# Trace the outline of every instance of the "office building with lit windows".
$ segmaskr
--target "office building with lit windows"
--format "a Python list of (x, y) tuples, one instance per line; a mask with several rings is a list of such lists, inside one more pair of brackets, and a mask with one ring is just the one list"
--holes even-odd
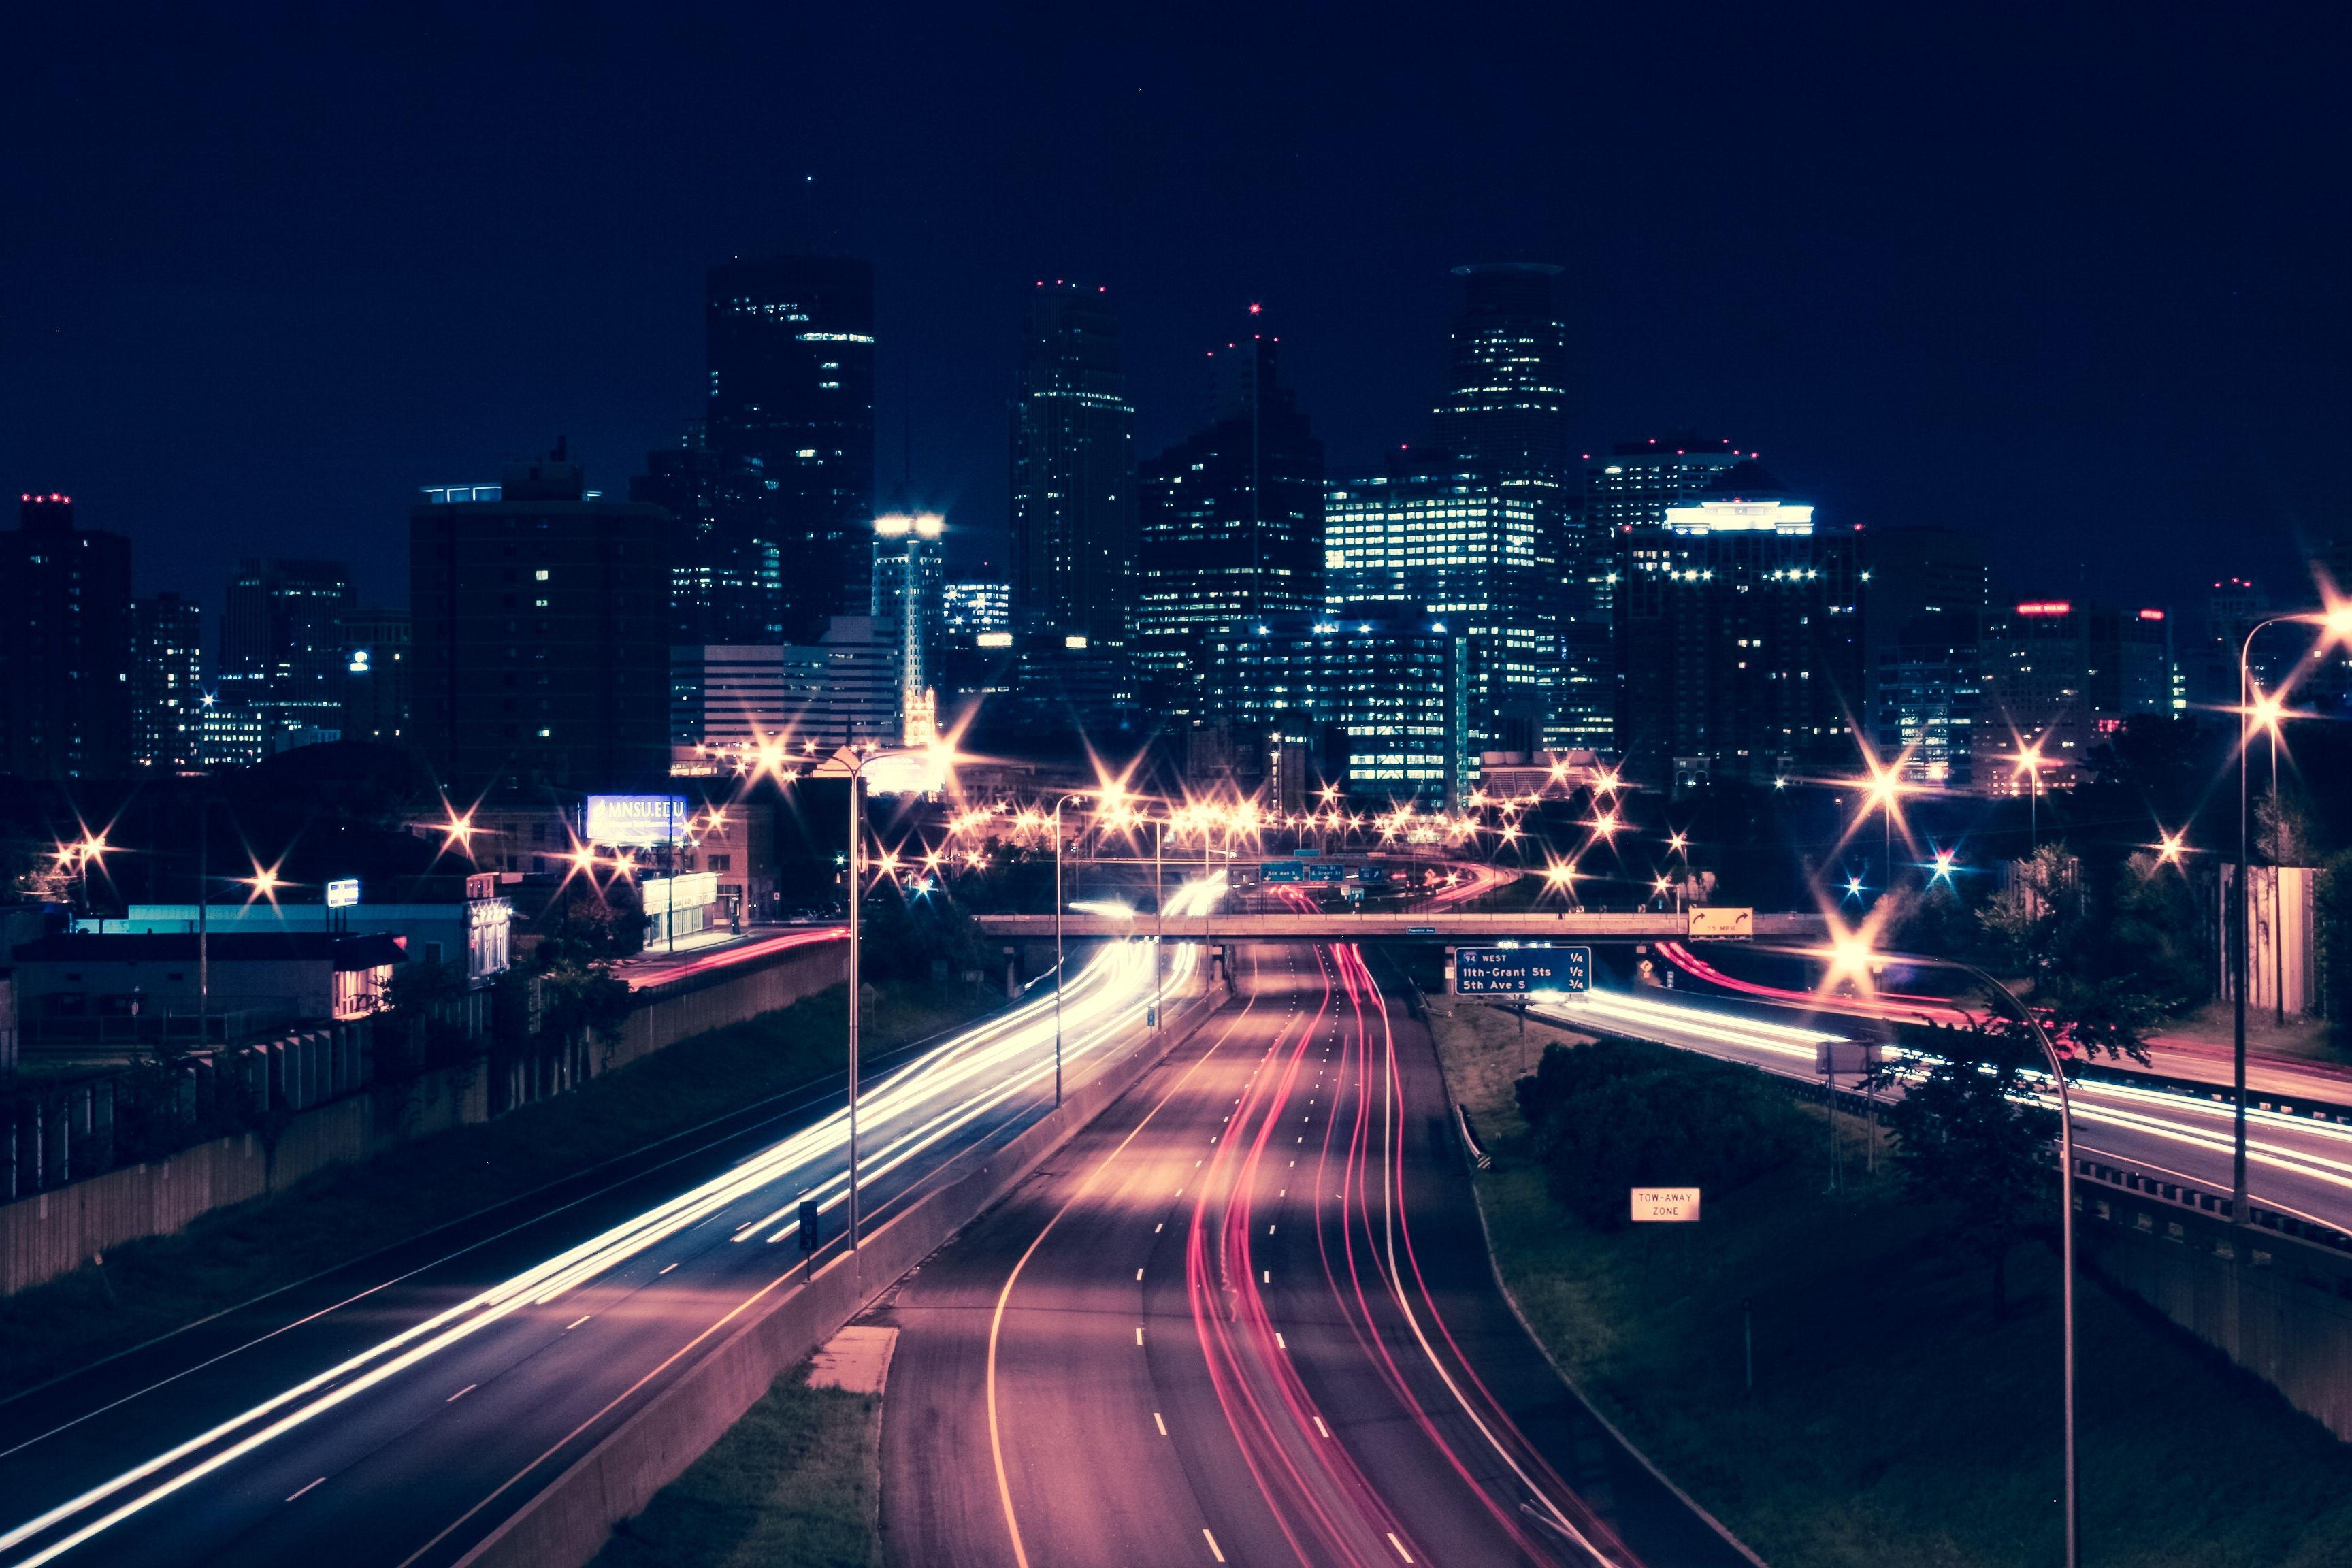
[(131, 679), (134, 765), (170, 773), (197, 767), (200, 738), (199, 709), (204, 685), (201, 606), (177, 594), (164, 592), (132, 602), (133, 654)]
[(719, 616), (717, 628), (739, 636), (743, 621), (758, 619), (770, 582), (763, 570), (768, 551), (775, 552), (778, 640), (814, 640), (832, 616), (862, 614), (868, 608), (868, 525), (876, 509), (874, 275), (870, 262), (851, 258), (794, 255), (730, 261), (709, 269), (706, 296), (708, 405), (704, 438), (717, 456), (717, 522), (710, 546), (716, 593), (749, 595), (749, 602)]
[(1296, 810), (1314, 789), (1333, 784), (1358, 801), (1402, 802), (1440, 808), (1464, 792), (1462, 639), (1440, 618), (1400, 603), (1374, 603), (1244, 620), (1213, 631), (1202, 646), (1202, 703), (1204, 725), (1250, 747), (1270, 778), (1290, 758), (1304, 763), (1304, 774), (1276, 782), (1276, 798)]
[(216, 675), (272, 731), (335, 729), (339, 726), (345, 654), (343, 619), (356, 602), (348, 565), (338, 561), (246, 558), (227, 585)]
[(341, 731), (343, 739), (384, 743), (404, 743), (410, 739), (413, 702), (410, 613), (405, 609), (360, 609), (345, 615)]
[(942, 587), (942, 626), (951, 640), (967, 641), (984, 633), (1003, 633), (1011, 631), (1011, 584), (1000, 581), (979, 579), (950, 579)]
[(1386, 603), (1431, 616), (1463, 643), (1464, 755), (1473, 763), (1481, 751), (1539, 751), (1550, 724), (1558, 665), (1556, 634), (1544, 608), (1559, 593), (1557, 561), (1545, 553), (1543, 505), (1533, 492), (1497, 486), (1482, 476), (1411, 453), (1402, 455), (1389, 473), (1330, 487), (1325, 497), (1325, 574), (1327, 606)]
[(1990, 616), (1984, 639), (1984, 716), (1976, 731), (1975, 784), (1979, 794), (2020, 794), (2031, 789), (2032, 756), (2039, 752), (2042, 788), (2071, 786), (2088, 777), (2091, 755), (2134, 715), (2172, 712), (2172, 663), (2168, 616), (2160, 608), (2114, 610), (2054, 598), (2024, 601)]
[(1011, 414), (1011, 515), (1014, 605), (1024, 626), (1041, 633), (1086, 636), (1094, 646), (1117, 644), (1128, 635), (1139, 540), (1132, 406), (1126, 396), (1119, 318), (1107, 290), (1057, 280), (1038, 283), (1030, 304), (1020, 384)]
[(1317, 611), (1323, 603), (1324, 461), (1322, 446), (1278, 374), (1277, 340), (1257, 333), (1209, 354), (1216, 415), (1210, 426), (1143, 465), (1138, 479), (1142, 499), (1139, 567), (1132, 645), (1140, 667), (1165, 685), (1178, 711), (1192, 712), (1203, 637), (1244, 617)]
[(1788, 500), (1759, 469), (1731, 490), (1720, 484), (1699, 500), (1667, 508), (1664, 527), (1627, 535), (1624, 569), (1616, 603), (1622, 680), (1618, 743), (1630, 778), (1648, 785), (1685, 789), (1717, 779), (1769, 784), (1794, 770), (1852, 769), (1857, 762), (1855, 730), (1864, 696), (1863, 616), (1864, 584), (1859, 531), (1819, 526), (1811, 505)]
[(453, 789), (492, 785), (618, 789), (667, 777), (668, 764), (669, 518), (658, 507), (590, 498), (561, 443), (549, 458), (511, 468), (496, 500), (436, 500), (432, 491), (410, 514), (414, 727), (416, 742)]

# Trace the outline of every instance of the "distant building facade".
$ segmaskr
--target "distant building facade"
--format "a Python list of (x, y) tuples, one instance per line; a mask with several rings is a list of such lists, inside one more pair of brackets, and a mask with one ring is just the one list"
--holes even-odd
[(205, 685), (201, 606), (177, 594), (165, 592), (133, 601), (131, 620), (134, 643), (131, 679), (133, 763), (140, 767), (169, 773), (200, 766), (201, 735), (200, 709)]
[[(706, 301), (709, 394), (706, 437), (719, 462), (715, 551), (755, 602), (764, 590), (765, 552), (775, 551), (782, 640), (813, 638), (829, 616), (862, 613), (868, 603), (866, 536), (875, 501), (875, 300), (872, 265), (857, 258), (794, 255), (730, 261), (709, 269)], [(730, 610), (718, 624), (734, 633), (738, 617)]]
[(349, 612), (344, 618), (341, 731), (345, 739), (397, 744), (411, 740), (413, 700), (412, 619), (407, 609), (362, 609)]
[(246, 558), (229, 582), (221, 629), (217, 680), (270, 729), (336, 728), (340, 723), (344, 652), (343, 618), (356, 604), (348, 565), (339, 561)]
[(1011, 416), (1011, 517), (1014, 605), (1024, 625), (1046, 633), (1086, 636), (1094, 644), (1118, 643), (1128, 635), (1139, 542), (1132, 407), (1126, 395), (1119, 318), (1105, 289), (1040, 281), (1030, 306), (1020, 385)]
[(942, 625), (950, 638), (966, 639), (986, 633), (1008, 633), (1011, 629), (1011, 585), (1002, 581), (966, 578), (947, 580), (942, 588)]
[(2171, 661), (2167, 613), (2161, 609), (2114, 610), (2057, 599), (2025, 601), (1990, 616), (1986, 637), (1985, 720), (1977, 727), (1975, 776), (1979, 793), (2018, 794), (2031, 790), (2036, 752), (2044, 789), (2080, 784), (2088, 774), (2090, 754), (2134, 714), (2171, 712)]
[(132, 756), (131, 544), (122, 534), (76, 528), (72, 498), (55, 493), (21, 496), (18, 529), (0, 535), (0, 579), (8, 584), (6, 615), (0, 616), (0, 773), (36, 778), (104, 777), (127, 773)]
[(1210, 354), (1217, 413), (1211, 426), (1144, 465), (1138, 480), (1143, 500), (1134, 647), (1142, 668), (1168, 685), (1181, 711), (1191, 711), (1202, 640), (1210, 632), (1244, 617), (1314, 612), (1322, 606), (1324, 448), (1278, 374), (1276, 339), (1255, 334)]
[(1973, 789), (1977, 727), (1981, 719), (1984, 666), (1982, 637), (1990, 608), (1990, 574), (1982, 542), (1975, 536), (1939, 527), (1874, 530), (1865, 535), (1864, 667), (1869, 685), (1864, 721), (1878, 754), (1916, 786), (1966, 792)]
[(1817, 526), (1811, 505), (1790, 500), (1760, 471), (1668, 510), (1663, 529), (1630, 535), (1617, 603), (1622, 692), (1620, 746), (1630, 777), (1645, 784), (1682, 789), (1718, 779), (1769, 784), (1797, 768), (1850, 770), (1857, 764), (1855, 728), (1864, 700), (1863, 572), (1857, 532)]
[(549, 458), (512, 468), (497, 500), (436, 501), (430, 493), (410, 514), (414, 727), (417, 742), (451, 782), (614, 788), (666, 776), (668, 760), (669, 521), (657, 507), (586, 498), (580, 468), (566, 458), (562, 442)]
[(927, 745), (937, 734), (939, 692), (945, 683), (944, 569), (944, 519), (934, 511), (892, 511), (874, 519), (871, 615), (878, 636), (888, 642), (901, 730), (901, 744)]

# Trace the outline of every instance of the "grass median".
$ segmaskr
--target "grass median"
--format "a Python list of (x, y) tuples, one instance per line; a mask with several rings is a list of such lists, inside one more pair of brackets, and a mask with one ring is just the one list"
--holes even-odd
[(880, 1399), (875, 1395), (807, 1386), (805, 1366), (786, 1373), (760, 1401), (677, 1479), (658, 1492), (643, 1512), (621, 1523), (591, 1568), (761, 1568), (781, 1563), (798, 1568), (867, 1568), (881, 1562), (877, 1529)]
[[(180, 1232), (110, 1247), (103, 1262), (0, 1300), (0, 1397), (34, 1385), (104, 1356), (620, 1156), (764, 1099), (839, 1072), (845, 1042), (845, 988), (837, 986), (784, 1009), (687, 1039), (555, 1098), (514, 1110), (494, 1121), (440, 1132), (313, 1175), (281, 1193), (204, 1215)], [(903, 983), (883, 986), (862, 1017), (862, 1041), (868, 1056), (945, 1030), (1003, 1004), (1000, 991), (964, 983)]]
[[(1908, 1199), (1885, 1165), (1870, 1174), (1859, 1127), (1847, 1127), (1843, 1192), (1829, 1194), (1827, 1126), (1806, 1153), (1737, 1190), (1706, 1193), (1701, 1223), (1592, 1229), (1553, 1203), (1512, 1089), (1547, 1045), (1578, 1037), (1499, 1011), (1434, 996), (1429, 1010), (1450, 1081), (1495, 1156), (1476, 1182), (1499, 1266), (1536, 1332), (1579, 1388), (1664, 1469), (1776, 1568), (1942, 1568), (2048, 1564), (2061, 1553), (2058, 1271), (2047, 1247), (2027, 1245), (2012, 1259), (2008, 1310), (1995, 1312), (1989, 1272), (1948, 1245), (1947, 1214)], [(2352, 1562), (2352, 1447), (2138, 1303), (2087, 1279), (2078, 1292), (2084, 1562), (2106, 1568), (2308, 1568)], [(1755, 1387), (1748, 1388), (1746, 1329), (1752, 1324)]]

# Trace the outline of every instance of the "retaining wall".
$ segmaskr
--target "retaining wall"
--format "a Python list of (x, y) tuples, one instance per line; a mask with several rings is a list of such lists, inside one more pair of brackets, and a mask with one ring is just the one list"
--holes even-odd
[[(233, 1135), (193, 1146), (163, 1160), (117, 1169), (0, 1205), (0, 1296), (67, 1274), (124, 1241), (174, 1232), (212, 1209), (267, 1195), (330, 1166), (363, 1159), (394, 1144), (491, 1118), (488, 1062), (478, 1060), (424, 1074), (412, 1087), (363, 1091), (293, 1112), (271, 1149), (256, 1134)], [(835, 942), (786, 950), (771, 963), (710, 974), (642, 994), (613, 1047), (587, 1054), (603, 1070), (636, 1060), (688, 1037), (783, 1007), (844, 980), (846, 945)], [(289, 1040), (270, 1066), (284, 1096), (299, 1106), (316, 1097), (306, 1090), (333, 1080), (311, 1047)]]
[[(2295, 1408), (2315, 1418), (2341, 1439), (2352, 1442), (2352, 1261), (2336, 1250), (2258, 1224), (2236, 1237), (2228, 1222), (2149, 1194), (2116, 1190), (2077, 1179), (2077, 1242), (2084, 1262), (2280, 1391)], [(2234, 1257), (2233, 1247), (2242, 1238), (2244, 1258)]]
[(981, 1163), (866, 1236), (858, 1256), (836, 1256), (803, 1284), (796, 1270), (781, 1278), (737, 1321), (712, 1330), (717, 1346), (549, 1484), (458, 1562), (458, 1568), (569, 1568), (588, 1563), (604, 1546), (614, 1525), (642, 1510), (764, 1395), (778, 1376), (807, 1357), (886, 1289), (1017, 1185), (1077, 1131), (1101, 1113), (1213, 1014), (1223, 994), (1218, 987), (1170, 1017), (1158, 1047), (1146, 1045), (1066, 1093), (1064, 1103), (1003, 1146), (964, 1156)]

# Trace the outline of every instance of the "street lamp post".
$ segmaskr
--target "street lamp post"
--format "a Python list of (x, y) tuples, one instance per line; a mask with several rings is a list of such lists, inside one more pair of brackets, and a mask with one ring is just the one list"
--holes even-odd
[(2062, 1291), (2064, 1551), (2067, 1568), (2079, 1568), (2080, 1548), (2077, 1440), (2074, 1179), (2075, 1172), (2070, 1097), (2063, 1062), (2041, 1019), (2001, 982), (1979, 966), (1956, 960), (1898, 952), (1875, 954), (1905, 963), (1951, 969), (1969, 974), (2007, 1004), (2015, 1016), (2031, 1029), (2046, 1059), (2058, 1099), (2061, 1123)]
[(1055, 876), (1054, 893), (1056, 960), (1055, 971), (1054, 1007), (1055, 1027), (1055, 1104), (1057, 1108), (1063, 1103), (1063, 1047), (1062, 996), (1064, 975), (1064, 925), (1062, 865), (1063, 861), (1062, 811), (1066, 805), (1085, 798), (1080, 794), (1069, 794), (1055, 803), (1052, 816), (1055, 842)]
[(1155, 1035), (1160, 1028), (1164, 1005), (1162, 991), (1162, 956), (1164, 945), (1164, 902), (1163, 863), (1164, 819), (1154, 818), (1155, 840), (1154, 869), (1155, 884), (1155, 937), (1153, 949), (1154, 991), (1153, 1022)]

